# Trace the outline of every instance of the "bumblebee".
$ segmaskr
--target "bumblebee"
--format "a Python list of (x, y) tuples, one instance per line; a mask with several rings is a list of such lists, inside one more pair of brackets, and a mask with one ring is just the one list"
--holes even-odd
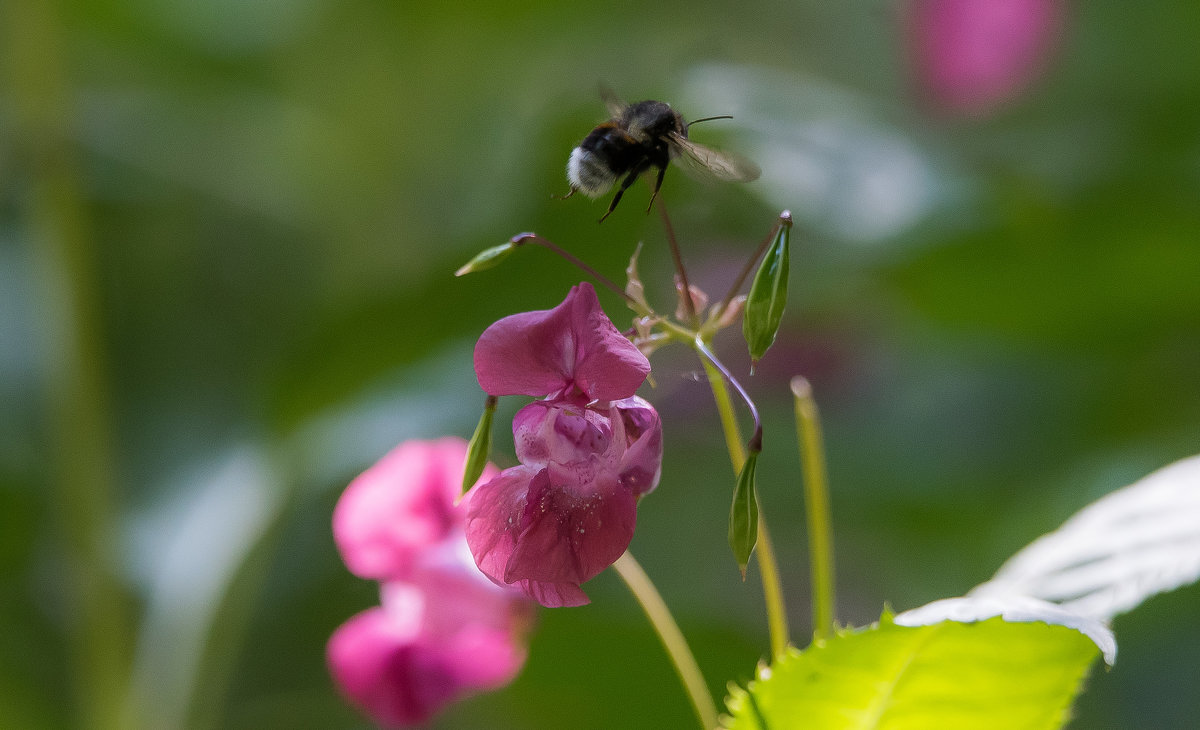
[(658, 168), (648, 211), (652, 205), (662, 184), (668, 163), (672, 160), (702, 177), (727, 181), (748, 182), (758, 178), (761, 170), (751, 162), (692, 142), (688, 137), (689, 126), (698, 122), (730, 117), (726, 115), (703, 118), (687, 123), (668, 103), (650, 100), (626, 104), (605, 91), (604, 96), (611, 118), (593, 129), (571, 153), (567, 165), (567, 176), (571, 189), (566, 198), (580, 191), (593, 198), (603, 195), (621, 179), (620, 185), (601, 221), (614, 211), (623, 194), (638, 177), (652, 168)]

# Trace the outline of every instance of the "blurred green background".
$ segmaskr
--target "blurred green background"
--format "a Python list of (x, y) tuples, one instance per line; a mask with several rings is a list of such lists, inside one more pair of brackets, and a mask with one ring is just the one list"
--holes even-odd
[[(787, 380), (797, 372), (811, 379), (824, 414), (833, 492), (841, 620), (864, 625), (889, 601), (898, 611), (969, 590), (1012, 553), (1090, 501), (1200, 447), (1200, 5), (1192, 1), (1073, 4), (1044, 77), (1012, 104), (972, 120), (931, 113), (913, 90), (901, 3), (419, 3), (372, 0), (6, 1), (0, 8), (0, 728), (119, 727), (127, 704), (148, 728), (366, 727), (339, 699), (324, 670), (324, 641), (340, 622), (377, 601), (374, 586), (345, 571), (330, 540), (329, 513), (344, 484), (403, 438), (470, 434), (483, 400), (470, 367), (473, 339), (498, 316), (555, 305), (580, 274), (542, 250), (524, 250), (497, 269), (456, 280), (450, 273), (478, 250), (534, 229), (617, 279), (638, 240), (650, 299), (670, 310), (670, 265), (660, 221), (643, 213), (649, 190), (640, 183), (601, 227), (602, 202), (560, 201), (568, 152), (605, 113), (595, 89), (603, 81), (628, 99), (664, 98), (692, 117), (731, 113), (692, 137), (755, 157), (765, 174), (752, 185), (705, 186), (671, 171), (663, 188), (695, 282), (717, 297), (783, 207), (795, 213), (792, 295), (781, 338), (748, 382), (767, 418), (759, 487), (780, 555), (795, 638), (808, 631), (807, 558)], [(742, 584), (724, 539), (732, 480), (710, 397), (688, 351), (666, 349), (652, 360), (668, 446), (661, 487), (642, 503), (633, 550), (676, 611), (715, 693), (750, 674), (768, 646), (756, 571)], [(688, 728), (692, 713), (656, 640), (625, 588), (608, 572), (589, 584), (590, 607), (542, 612), (525, 672), (508, 690), (456, 706), (435, 724), (443, 728)], [(1156, 598), (1115, 624), (1121, 654), (1114, 670), (1097, 669), (1077, 709), (1076, 728), (1191, 728), (1200, 714), (1200, 592), (1194, 587)], [(749, 371), (736, 330), (717, 344), (739, 374)], [(617, 298), (600, 295), (619, 327), (629, 322)]]

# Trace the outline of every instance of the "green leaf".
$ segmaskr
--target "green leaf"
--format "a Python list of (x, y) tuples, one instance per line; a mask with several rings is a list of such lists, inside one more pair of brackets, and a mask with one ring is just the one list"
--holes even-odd
[(781, 216), (775, 240), (766, 253), (755, 276), (745, 307), (745, 314), (743, 318), (743, 332), (752, 362), (758, 362), (774, 341), (780, 325), (787, 299), (789, 264), (789, 244), (792, 221), (790, 214), (785, 211)]
[(1059, 728), (1068, 720), (1070, 705), (1099, 649), (1088, 636), (1053, 619), (1022, 617), (1016, 622), (999, 615), (977, 622), (943, 620), (927, 625), (900, 625), (885, 615), (879, 623), (863, 630), (844, 631), (803, 651), (791, 649), (744, 688), (733, 686), (726, 702), (730, 714), (722, 722), (729, 730), (854, 729), (897, 728), (997, 730)]
[(462, 485), (462, 494), (466, 493), (477, 481), (485, 469), (490, 452), (492, 440), (491, 435), (493, 422), (498, 400), (496, 396), (489, 395), (485, 402), (485, 408), (477, 427), (468, 445), (468, 451)]
[(759, 455), (759, 451), (751, 451), (742, 467), (736, 483), (730, 515), (728, 537), (730, 546), (738, 563), (739, 569), (744, 581), (749, 560), (757, 539), (758, 509), (755, 485), (755, 476), (757, 460)]
[(482, 251), (455, 272), (455, 276), (462, 276), (466, 274), (489, 269), (496, 266), (509, 256), (517, 246), (512, 240), (503, 244), (488, 248)]
[(1168, 465), (1128, 486), (1102, 497), (1068, 519), (1060, 528), (1036, 540), (1008, 560), (991, 580), (972, 589), (971, 596), (1020, 594), (1055, 601), (1067, 610), (1106, 621), (1133, 609), (1152, 596), (1200, 581), (1200, 454)]

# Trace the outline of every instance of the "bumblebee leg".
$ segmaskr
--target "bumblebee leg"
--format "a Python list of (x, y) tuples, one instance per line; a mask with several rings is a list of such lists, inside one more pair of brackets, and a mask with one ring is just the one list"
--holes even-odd
[(659, 170), (649, 203), (647, 209), (647, 214), (651, 211), (657, 195), (661, 187), (665, 174), (666, 168), (662, 166)]
[(571, 187), (570, 191), (564, 195), (552, 195), (552, 197), (561, 200), (565, 200), (573, 196), (577, 192), (579, 188)]
[(638, 166), (627, 176), (614, 196), (606, 213), (600, 218), (598, 222), (603, 222), (615, 209), (623, 194), (637, 179), (643, 170), (644, 166)]

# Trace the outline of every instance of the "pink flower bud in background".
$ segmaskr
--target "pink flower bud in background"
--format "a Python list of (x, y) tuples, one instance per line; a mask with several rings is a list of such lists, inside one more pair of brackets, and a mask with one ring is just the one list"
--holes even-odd
[[(335, 630), (326, 650), (331, 675), (348, 699), (383, 726), (400, 727), (423, 723), (444, 706), (474, 693), (500, 688), (517, 676), (526, 656), (526, 635), (532, 622), (532, 605), (515, 589), (497, 585), (478, 570), (467, 547), (463, 527), (466, 503), (457, 504), (467, 449), (465, 440), (450, 438), (434, 441), (410, 441), (399, 446), (353, 481), (337, 504), (333, 517), (335, 541), (348, 567), (359, 576), (382, 579), (381, 606), (360, 613)], [(499, 471), (489, 463), (481, 479), (488, 480)]]
[(416, 582), (391, 583), (383, 585), (383, 605), (360, 613), (338, 628), (329, 641), (326, 654), (331, 674), (347, 698), (377, 722), (385, 726), (400, 727), (421, 724), (446, 705), (478, 692), (498, 689), (511, 682), (523, 665), (526, 653), (523, 638), (531, 619), (530, 606), (522, 598), (489, 582), (469, 563), (455, 574), (432, 571)]
[(1062, 0), (911, 0), (906, 4), (907, 24), (916, 83), (935, 105), (953, 113), (971, 116), (983, 116), (1023, 93), (1041, 72), (1060, 37), (1064, 9)]
[[(411, 441), (401, 444), (351, 482), (336, 505), (333, 515), (334, 540), (345, 563), (352, 573), (363, 578), (381, 580), (403, 578), (411, 570), (417, 558), (431, 546), (447, 539), (454, 529), (460, 530), (464, 514), (453, 506), (460, 492), (466, 449), (465, 442), (455, 437), (435, 441)], [(490, 464), (479, 481), (486, 481), (499, 472)]]

